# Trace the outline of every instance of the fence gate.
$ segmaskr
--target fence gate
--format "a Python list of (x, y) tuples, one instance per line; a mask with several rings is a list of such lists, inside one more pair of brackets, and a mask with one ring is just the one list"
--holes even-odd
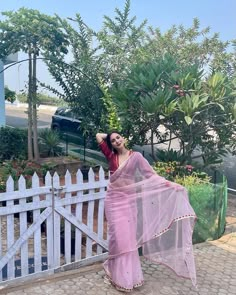
[(7, 281), (24, 277), (35, 277), (42, 276), (46, 274), (74, 268), (91, 263), (102, 260), (107, 256), (107, 227), (104, 217), (104, 203), (105, 191), (108, 181), (105, 177), (102, 167), (100, 167), (99, 171), (96, 175), (90, 167), (88, 175), (88, 179), (84, 180), (81, 172), (79, 169), (76, 175), (71, 175), (68, 170), (64, 178), (60, 178), (56, 172), (52, 177), (48, 171), (45, 178), (45, 184), (41, 185), (39, 177), (35, 174), (33, 174), (31, 187), (28, 188), (27, 180), (22, 176), (18, 179), (17, 190), (15, 190), (16, 184), (10, 176), (7, 182), (7, 188), (5, 193), (0, 193), (0, 284), (4, 284)]

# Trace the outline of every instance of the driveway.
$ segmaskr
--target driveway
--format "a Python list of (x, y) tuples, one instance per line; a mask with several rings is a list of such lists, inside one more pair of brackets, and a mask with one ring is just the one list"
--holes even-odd
[[(27, 128), (28, 119), (27, 116), (27, 105), (23, 104), (13, 105), (15, 104), (6, 104), (6, 125), (11, 126), (9, 127)], [(46, 106), (40, 106), (38, 112), (38, 128), (50, 128), (52, 114), (55, 112), (56, 107)]]

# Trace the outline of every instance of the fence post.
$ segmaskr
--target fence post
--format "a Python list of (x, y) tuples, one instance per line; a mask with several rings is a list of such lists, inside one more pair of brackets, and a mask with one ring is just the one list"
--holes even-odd
[[(9, 249), (14, 243), (14, 214), (9, 214), (11, 215), (7, 215), (7, 248)], [(14, 257), (12, 257), (9, 261), (7, 265), (7, 275), (8, 279), (12, 279), (15, 278), (15, 268)], [(6, 190), (9, 194), (14, 191), (14, 181), (12, 177), (10, 176), (7, 181), (6, 186)], [(6, 201), (6, 206), (14, 206), (14, 201), (11, 199)]]
[(61, 219), (60, 215), (56, 212), (55, 207), (55, 200), (56, 194), (58, 198), (60, 193), (60, 192), (58, 189), (60, 185), (60, 181), (59, 176), (56, 171), (52, 178), (53, 195), (52, 204), (53, 224), (53, 229), (54, 251), (54, 267), (59, 267), (60, 265), (60, 229)]
[[(54, 215), (53, 209), (51, 215), (47, 218), (46, 223), (46, 227), (47, 245), (47, 259), (48, 269), (52, 269), (54, 266), (54, 249), (54, 243), (53, 238), (54, 234), (53, 221), (53, 213)], [(45, 177), (45, 185), (50, 187), (51, 185), (51, 192), (47, 194), (46, 195), (46, 200), (51, 202), (52, 204), (53, 197), (54, 195), (52, 183), (52, 177), (50, 173), (48, 171)]]

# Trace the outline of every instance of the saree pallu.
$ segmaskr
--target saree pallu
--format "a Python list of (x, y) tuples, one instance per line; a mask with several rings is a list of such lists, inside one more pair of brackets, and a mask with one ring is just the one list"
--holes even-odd
[(124, 289), (131, 290), (136, 286), (142, 285), (143, 281), (143, 276), (138, 252), (138, 248), (142, 247), (142, 252), (143, 256), (155, 263), (165, 265), (172, 269), (178, 276), (191, 279), (194, 286), (196, 285), (196, 274), (192, 243), (192, 235), (195, 222), (196, 216), (189, 202), (187, 192), (185, 188), (179, 185), (166, 180), (165, 178), (158, 176), (149, 164), (140, 153), (134, 152), (128, 159), (110, 178), (110, 182), (108, 186), (105, 201), (105, 212), (108, 223), (108, 232), (109, 254), (108, 259), (104, 264), (105, 271), (111, 282), (115, 285)]

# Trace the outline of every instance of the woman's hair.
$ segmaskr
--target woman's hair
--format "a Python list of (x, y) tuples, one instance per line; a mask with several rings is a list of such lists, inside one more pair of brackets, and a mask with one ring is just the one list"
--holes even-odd
[(120, 134), (118, 135), (122, 136), (120, 132), (117, 130), (113, 130), (109, 133), (108, 134), (106, 138), (107, 145), (109, 149), (115, 153), (117, 153), (117, 150), (112, 147), (111, 139), (110, 139), (112, 134), (115, 133)]

